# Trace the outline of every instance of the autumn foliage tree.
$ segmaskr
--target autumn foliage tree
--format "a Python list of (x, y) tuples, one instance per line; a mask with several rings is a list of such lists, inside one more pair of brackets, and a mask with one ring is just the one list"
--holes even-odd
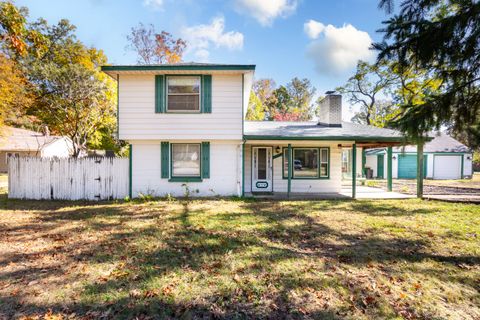
[(33, 101), (33, 97), (29, 90), (29, 85), (28, 81), (15, 62), (4, 55), (0, 53), (0, 124), (2, 124), (6, 121), (12, 121), (23, 114), (26, 109), (30, 107)]
[[(25, 108), (24, 113), (11, 120), (11, 125), (22, 126), (24, 117), (28, 117), (30, 128), (34, 122), (39, 126), (48, 126), (52, 134), (69, 136), (76, 144), (75, 156), (79, 154), (79, 150), (86, 147), (95, 148), (109, 148), (117, 145), (114, 136), (116, 129), (115, 113), (116, 87), (115, 82), (100, 70), (100, 66), (109, 63), (102, 50), (86, 46), (75, 37), (76, 28), (66, 18), (52, 25), (42, 18), (32, 22), (28, 21), (28, 10), (24, 8), (17, 8), (10, 2), (3, 0), (0, 4), (0, 25), (1, 49), (4, 58), (8, 60), (9, 67), (1, 70), (8, 70), (8, 77), (23, 77), (21, 87), (26, 97), (32, 97), (32, 104), (22, 103)], [(19, 69), (15, 72), (11, 66), (15, 66)], [(9, 110), (16, 110), (10, 105)]]
[(310, 120), (314, 114), (312, 101), (316, 90), (308, 79), (300, 79), (295, 77), (289, 82), (276, 88), (275, 82), (271, 79), (260, 79), (254, 82), (253, 87), (253, 94), (250, 98), (249, 108), (247, 112), (246, 120), (260, 120), (281, 121), (303, 121)]
[(132, 27), (130, 34), (126, 37), (130, 44), (126, 47), (137, 53), (137, 62), (140, 64), (162, 64), (167, 63), (172, 64), (181, 62), (183, 54), (187, 44), (182, 38), (174, 39), (170, 32), (163, 31), (157, 33), (154, 26), (151, 24), (147, 26), (141, 23), (136, 27)]

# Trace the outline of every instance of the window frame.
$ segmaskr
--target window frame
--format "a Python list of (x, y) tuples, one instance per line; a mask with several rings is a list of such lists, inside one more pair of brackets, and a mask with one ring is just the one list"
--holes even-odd
[[(291, 179), (298, 180), (325, 180), (330, 179), (330, 163), (331, 159), (330, 154), (330, 147), (316, 147), (301, 146), (297, 147), (292, 147), (292, 153), (291, 155), (293, 159), (295, 149), (317, 149), (318, 154), (317, 161), (317, 177), (295, 177), (293, 170)], [(288, 147), (282, 147), (282, 179), (288, 179), (288, 174), (284, 171), (288, 170), (288, 163), (285, 162), (286, 152), (288, 152)], [(322, 150), (327, 150), (327, 175), (323, 176), (321, 174), (321, 165), (322, 163), (321, 158), (321, 154)], [(291, 159), (286, 159), (289, 160)], [(293, 169), (293, 165), (292, 168)]]
[[(202, 178), (202, 144), (200, 143), (170, 143), (170, 181), (179, 180), (191, 180), (189, 179), (197, 180), (201, 180)], [(182, 175), (174, 175), (173, 166), (174, 161), (173, 154), (173, 146), (176, 145), (198, 145), (199, 147), (199, 174), (197, 175), (188, 175), (190, 176)]]
[[(195, 114), (202, 113), (202, 75), (194, 75), (191, 74), (187, 75), (166, 75), (165, 78), (165, 112), (168, 113), (177, 113), (186, 114), (191, 113)], [(169, 110), (169, 106), (168, 99), (170, 94), (169, 91), (169, 78), (179, 78), (182, 77), (198, 78), (199, 82), (199, 86), (198, 99), (199, 103), (198, 106), (199, 106), (198, 110)], [(186, 96), (190, 95), (194, 95), (192, 94), (180, 94), (176, 93), (178, 94), (171, 94), (174, 95), (180, 96), (184, 95)]]

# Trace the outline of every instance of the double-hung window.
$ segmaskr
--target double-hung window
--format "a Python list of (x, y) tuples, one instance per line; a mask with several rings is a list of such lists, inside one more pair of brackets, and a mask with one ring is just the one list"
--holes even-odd
[(201, 76), (167, 76), (167, 112), (200, 112), (201, 98), (200, 92), (201, 88)]
[(172, 162), (171, 161), (172, 169), (172, 177), (200, 177), (201, 173), (200, 169), (201, 167), (201, 145), (197, 143), (181, 144), (173, 143), (175, 144), (171, 144)]
[[(324, 179), (329, 178), (329, 148), (323, 147), (294, 147), (291, 154), (292, 162), (292, 178), (297, 179)], [(288, 164), (290, 159), (288, 159), (288, 148), (283, 148), (283, 178), (288, 178)]]

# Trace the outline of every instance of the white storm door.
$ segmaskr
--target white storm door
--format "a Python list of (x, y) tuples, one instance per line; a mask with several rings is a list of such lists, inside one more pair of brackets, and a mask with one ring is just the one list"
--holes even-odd
[(272, 192), (272, 147), (252, 147), (252, 192)]

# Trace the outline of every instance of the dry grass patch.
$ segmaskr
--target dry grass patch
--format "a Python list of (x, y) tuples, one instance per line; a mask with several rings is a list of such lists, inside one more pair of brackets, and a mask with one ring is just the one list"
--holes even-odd
[(0, 316), (11, 318), (55, 316), (90, 319), (97, 318), (286, 318), (365, 319), (391, 318), (420, 319), (478, 319), (480, 315), (480, 206), (412, 200), (372, 201), (274, 201), (230, 200), (156, 201), (120, 203), (102, 203), (15, 201), (3, 199), (0, 208)]

